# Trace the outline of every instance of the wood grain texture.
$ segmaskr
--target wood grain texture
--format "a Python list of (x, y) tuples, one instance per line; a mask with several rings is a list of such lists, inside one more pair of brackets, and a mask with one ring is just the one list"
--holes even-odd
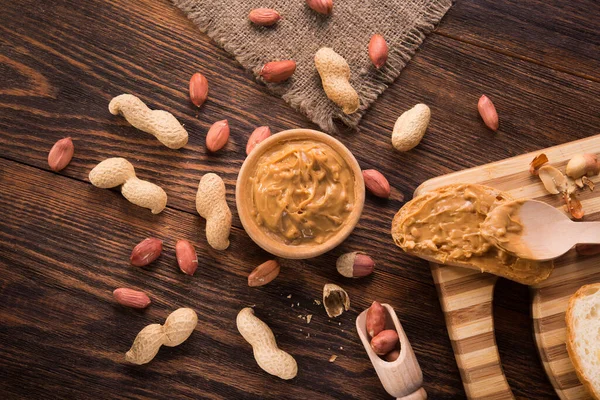
[(582, 0), (567, 2), (559, 0), (533, 0), (522, 2), (501, 2), (490, 0), (457, 1), (446, 16), (447, 23), (439, 27), (438, 34), (474, 44), (557, 70), (565, 71), (599, 83), (600, 73), (597, 66), (600, 61), (600, 38), (598, 34), (600, 27), (600, 8), (595, 0)]
[[(393, 264), (386, 267), (382, 258), (378, 258), (378, 274), (365, 280), (340, 279), (335, 268), (337, 251), (348, 251), (348, 246), (313, 261), (281, 261), (282, 271), (274, 283), (258, 288), (247, 287), (247, 276), (255, 266), (269, 258), (238, 227), (232, 232), (230, 249), (225, 252), (214, 251), (206, 243), (202, 234), (204, 223), (199, 216), (169, 209), (156, 216), (124, 201), (117, 192), (109, 191), (100, 196), (91, 185), (58, 175), (40, 174), (34, 168), (0, 159), (0, 185), (5, 188), (0, 199), (1, 209), (10, 210), (0, 224), (0, 263), (4, 274), (0, 299), (0, 315), (4, 321), (0, 335), (3, 365), (0, 391), (17, 396), (24, 393), (41, 398), (73, 396), (82, 398), (86, 392), (106, 390), (116, 396), (131, 397), (158, 396), (217, 398), (366, 398), (386, 395), (355, 332), (354, 323), (359, 311), (367, 308), (374, 299), (392, 303), (407, 322), (403, 324), (407, 334), (416, 337), (423, 327), (439, 338), (435, 341), (422, 340), (414, 343), (416, 355), (425, 363), (434, 364), (441, 354), (448, 354), (442, 319), (423, 318), (423, 310), (429, 314), (438, 313), (435, 295), (426, 284), (398, 278)], [(235, 317), (240, 308), (255, 305), (256, 314), (273, 328), (281, 349), (289, 351), (299, 362), (299, 376), (289, 383), (262, 372), (254, 361), (250, 347), (235, 329)], [(124, 355), (141, 327), (161, 321), (177, 307), (190, 307), (198, 313), (199, 327), (183, 345), (173, 348), (163, 348), (151, 363), (142, 367), (129, 366), (124, 361)], [(352, 300), (352, 309), (336, 319), (328, 318), (322, 305), (316, 305), (325, 282), (337, 282), (347, 290)], [(154, 236), (165, 240), (161, 258), (146, 268), (133, 267), (128, 263), (130, 251), (140, 238)], [(140, 312), (119, 307), (112, 298), (112, 290), (117, 287), (129, 287), (145, 291), (154, 302), (147, 310)], [(182, 274), (176, 265), (174, 246), (178, 238), (189, 239), (195, 246), (201, 263), (193, 278)], [(451, 397), (457, 390), (447, 379), (437, 380), (430, 377), (426, 387), (433, 393)], [(424, 305), (401, 300), (417, 297), (428, 304)], [(394, 284), (396, 291), (380, 292), (389, 284)], [(339, 356), (335, 363), (327, 362), (332, 353)], [(309, 325), (302, 317), (313, 315)]]
[[(401, 74), (364, 117), (358, 131), (335, 135), (354, 153), (362, 167), (381, 170), (393, 186), (392, 200), (381, 200), (368, 195), (360, 225), (342, 246), (316, 260), (282, 263), (282, 275), (264, 288), (247, 288), (246, 274), (269, 257), (246, 237), (235, 212), (231, 250), (221, 253), (209, 249), (203, 238), (204, 221), (195, 214), (194, 199), (199, 179), (205, 172), (218, 172), (227, 183), (228, 203), (234, 208), (235, 179), (245, 156), (246, 139), (256, 126), (269, 125), (273, 131), (315, 126), (272, 96), (166, 0), (60, 0), (49, 2), (0, 0), (0, 211), (0, 319), (0, 390), (4, 398), (90, 398), (102, 393), (107, 397), (242, 398), (385, 398), (385, 394), (354, 330), (354, 318), (374, 300), (390, 304), (397, 312), (423, 370), (425, 388), (432, 399), (457, 399), (465, 396), (427, 263), (408, 256), (390, 244), (389, 223), (401, 205), (400, 192), (407, 195), (428, 178), (596, 134), (600, 121), (598, 112), (600, 85), (593, 75), (599, 68), (593, 33), (595, 5), (586, 0), (571, 1), (561, 19), (558, 2), (499, 2), (459, 1)], [(517, 398), (550, 398), (555, 394), (540, 364), (531, 335), (527, 291), (523, 286), (502, 280), (497, 283), (505, 295), (494, 302), (497, 342), (507, 379)], [(168, 210), (157, 216), (126, 202), (117, 191), (92, 188), (86, 175), (97, 162), (114, 155), (129, 158), (141, 178), (160, 184), (169, 194)], [(297, 357), (301, 371), (297, 379), (286, 383), (262, 373), (252, 358), (250, 349), (234, 328), (235, 315), (243, 306), (256, 304), (257, 315), (271, 325), (282, 347)], [(138, 369), (124, 364), (121, 357), (144, 325), (162, 321), (174, 308), (190, 305), (200, 316), (199, 328), (183, 346), (162, 350), (150, 365)], [(190, 132), (190, 144), (176, 152), (108, 113), (108, 100), (121, 93), (135, 93), (152, 107), (171, 111)], [(395, 118), (418, 102), (428, 103), (434, 116), (423, 142), (409, 153), (393, 152), (389, 138)], [(340, 279), (333, 264), (343, 252), (364, 250), (376, 259), (376, 274), (363, 280)], [(352, 309), (338, 320), (325, 319), (323, 308), (314, 304), (325, 282), (338, 282), (352, 297)], [(151, 268), (134, 270), (127, 262), (132, 246), (147, 235), (165, 238), (165, 252)], [(114, 306), (110, 292), (121, 285), (146, 290), (154, 302), (146, 312), (134, 312)], [(173, 247), (178, 237), (193, 241), (203, 261), (194, 278), (183, 276), (176, 268)], [(49, 172), (45, 157), (55, 141), (71, 135), (76, 148), (73, 162), (59, 174)], [(211, 156), (204, 148), (205, 134), (213, 122), (228, 118), (232, 137), (223, 152)], [(188, 78), (199, 70), (209, 79), (209, 99), (199, 111), (187, 101)], [(485, 128), (475, 107), (482, 92), (491, 97), (500, 113), (500, 132), (494, 135)], [(314, 314), (309, 325), (297, 315)], [(333, 365), (327, 362), (331, 353), (339, 356)], [(552, 33), (561, 31), (564, 47)], [(502, 32), (508, 22), (512, 32)]]
[[(566, 331), (565, 314), (569, 299), (579, 288), (585, 284), (600, 282), (600, 260), (594, 256), (578, 256), (574, 250), (557, 260), (556, 270), (548, 280), (536, 286), (532, 291), (533, 297), (532, 313), (534, 320), (534, 331), (536, 340), (539, 345), (540, 357), (545, 369), (550, 373), (550, 381), (557, 391), (560, 398), (569, 400), (592, 399), (585, 389), (581, 384), (577, 376), (566, 349)], [(600, 212), (589, 215), (589, 220), (600, 220)]]
[[(473, 270), (432, 264), (431, 268), (447, 323), (448, 330), (467, 396), (471, 399), (509, 399), (514, 397), (504, 374), (495, 339), (492, 306), (496, 277)], [(578, 256), (573, 250), (556, 260), (555, 269), (546, 281), (531, 287), (535, 340), (542, 362), (550, 380), (560, 398), (566, 400), (578, 400), (591, 398), (579, 381), (565, 347), (566, 336), (565, 313), (570, 296), (585, 284), (600, 282), (600, 258)], [(445, 185), (462, 182), (479, 183), (505, 191), (513, 198), (524, 198), (544, 201), (556, 207), (562, 207), (560, 196), (549, 195), (538, 178), (531, 176), (528, 169), (529, 163), (537, 154), (546, 153), (552, 165), (564, 170), (568, 161), (578, 153), (600, 153), (600, 135), (589, 138), (444, 176), (424, 182), (415, 193), (422, 194)], [(587, 190), (578, 193), (585, 212), (585, 221), (595, 221), (600, 219), (600, 192)], [(497, 297), (503, 296), (503, 292), (498, 291)]]
[(433, 263), (431, 268), (443, 311), (445, 315), (448, 331), (467, 397), (471, 399), (510, 399), (514, 397), (502, 368), (494, 334), (494, 324), (492, 308), (494, 289), (497, 277), (487, 274), (483, 276), (478, 271), (440, 266)]

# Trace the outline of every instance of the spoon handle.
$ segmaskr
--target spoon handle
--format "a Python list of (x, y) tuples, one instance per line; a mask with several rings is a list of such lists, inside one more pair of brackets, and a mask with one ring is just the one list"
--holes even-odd
[(427, 394), (426, 392), (422, 387), (415, 392), (406, 396), (396, 398), (396, 400), (426, 400), (427, 398)]
[(600, 222), (586, 222), (582, 223), (576, 223), (576, 229), (578, 234), (577, 243), (592, 244), (600, 244)]

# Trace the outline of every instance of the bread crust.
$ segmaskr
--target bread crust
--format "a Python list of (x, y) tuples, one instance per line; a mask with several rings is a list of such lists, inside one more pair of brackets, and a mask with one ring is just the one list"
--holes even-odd
[(595, 283), (582, 286), (570, 299), (568, 305), (565, 318), (567, 335), (566, 346), (569, 357), (575, 369), (577, 376), (590, 395), (596, 400), (600, 400), (600, 392), (595, 391), (594, 387), (585, 374), (580, 360), (579, 359), (575, 350), (575, 333), (573, 313), (573, 307), (577, 301), (589, 295), (586, 292), (591, 289), (596, 289), (600, 290), (600, 283)]
[(536, 284), (548, 278), (554, 267), (553, 261), (535, 263), (539, 267), (534, 271), (526, 271), (511, 267), (519, 264), (522, 260), (508, 266), (499, 263), (497, 267), (483, 269), (478, 266), (471, 263), (458, 260), (454, 260), (450, 263), (441, 256), (430, 256), (411, 251), (402, 247), (400, 243), (403, 235), (401, 227), (411, 209), (411, 205), (419, 204), (425, 202), (432, 197), (437, 195), (441, 192), (451, 190), (457, 190), (464, 186), (476, 186), (481, 189), (496, 197), (501, 201), (510, 201), (514, 199), (508, 194), (502, 191), (488, 186), (472, 184), (451, 184), (426, 193), (416, 197), (404, 205), (395, 216), (392, 223), (391, 233), (395, 243), (409, 253), (420, 257), (435, 263), (455, 266), (477, 270), (494, 274), (523, 284), (530, 285)]

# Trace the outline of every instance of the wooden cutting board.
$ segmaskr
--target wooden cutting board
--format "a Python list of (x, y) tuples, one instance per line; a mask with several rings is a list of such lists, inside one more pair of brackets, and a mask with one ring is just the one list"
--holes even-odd
[[(496, 280), (495, 276), (468, 269), (432, 264), (431, 268), (446, 321), (447, 327), (468, 399), (509, 399), (514, 397), (504, 374), (496, 345), (492, 312), (493, 293)], [(555, 269), (549, 278), (541, 284), (531, 287), (534, 336), (543, 366), (560, 399), (590, 399), (577, 377), (565, 347), (566, 331), (564, 318), (569, 297), (582, 285), (600, 281), (600, 256), (579, 256), (573, 250), (555, 261)], [(600, 153), (600, 135), (596, 136), (428, 180), (415, 190), (415, 196), (439, 187), (454, 183), (476, 183), (490, 186), (508, 192), (512, 197), (537, 199), (562, 208), (562, 196), (548, 194), (538, 178), (529, 174), (529, 164), (536, 155), (544, 153), (549, 157), (550, 163), (564, 172), (567, 163), (571, 157), (579, 153)], [(600, 220), (600, 186), (594, 191), (587, 190), (579, 192), (585, 214), (584, 221)], [(593, 181), (598, 185), (600, 177), (593, 177)]]

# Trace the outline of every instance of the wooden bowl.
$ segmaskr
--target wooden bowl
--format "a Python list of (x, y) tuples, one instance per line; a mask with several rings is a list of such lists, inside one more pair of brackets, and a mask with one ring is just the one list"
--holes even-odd
[[(273, 135), (256, 146), (243, 163), (238, 176), (236, 187), (236, 203), (239, 217), (244, 228), (252, 240), (266, 251), (282, 258), (295, 259), (305, 259), (318, 256), (336, 247), (346, 239), (355, 227), (361, 215), (364, 204), (365, 192), (364, 183), (361, 169), (353, 155), (341, 142), (326, 134), (318, 131), (306, 129), (292, 129)], [(286, 244), (269, 235), (259, 226), (251, 215), (252, 205), (251, 183), (250, 179), (255, 171), (256, 165), (261, 156), (274, 146), (284, 141), (290, 140), (310, 140), (328, 145), (341, 156), (351, 170), (354, 178), (354, 195), (355, 199), (354, 206), (345, 223), (337, 233), (321, 244), (310, 244), (296, 245)]]

